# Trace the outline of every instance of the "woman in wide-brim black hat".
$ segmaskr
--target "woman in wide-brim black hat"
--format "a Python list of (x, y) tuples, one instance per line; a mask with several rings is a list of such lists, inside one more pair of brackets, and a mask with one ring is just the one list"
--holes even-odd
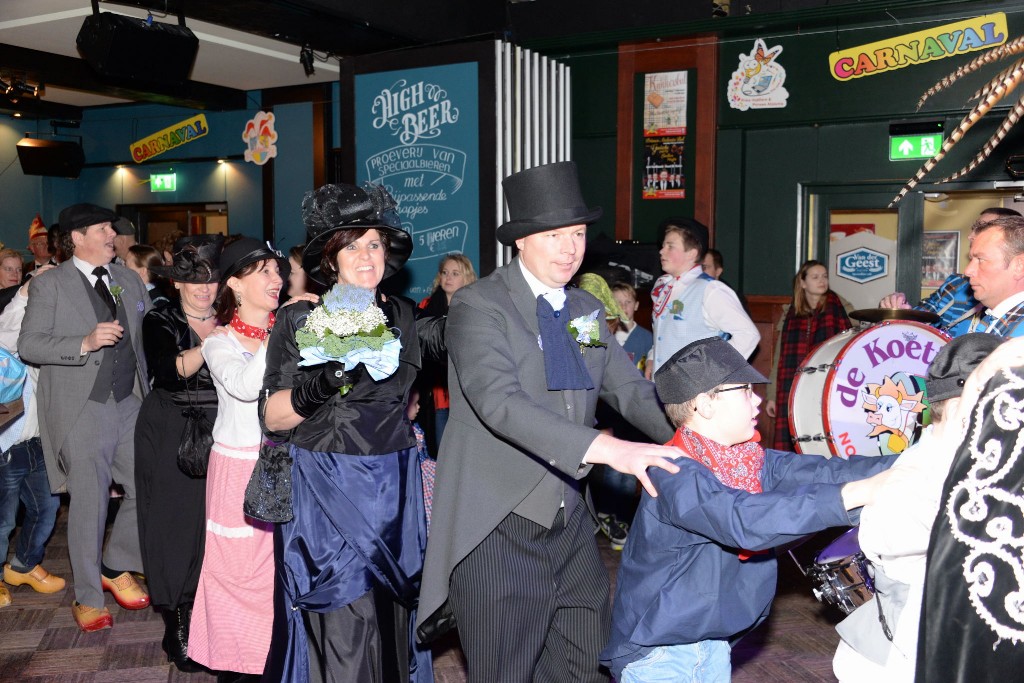
[(212, 378), (201, 353), (201, 344), (218, 324), (213, 311), (219, 284), (218, 259), (224, 242), (221, 235), (197, 235), (179, 239), (174, 246), (174, 260), (172, 266), (151, 268), (160, 275), (171, 278), (181, 298), (147, 314), (143, 321), (143, 346), (154, 385), (142, 404), (136, 424), (135, 441), (135, 470), (139, 533), (143, 563), (152, 604), (162, 612), (166, 627), (163, 644), (169, 660), (184, 672), (202, 669), (187, 656), (188, 629), (204, 551), (206, 479), (187, 476), (176, 465), (178, 447), (185, 421), (181, 411), (191, 403), (201, 408), (211, 422), (217, 417), (217, 398)]
[[(268, 394), (264, 427), (288, 436), (292, 458), (293, 520), (279, 525), (281, 553), (278, 557), (278, 575), (283, 581), (288, 642), (274, 642), (269, 674), (274, 680), (291, 681), (308, 666), (310, 680), (409, 680), (410, 670), (430, 671), (429, 651), (408, 642), (410, 609), (415, 602), (426, 537), (423, 495), (414, 435), (405, 414), (409, 391), (421, 366), (421, 343), (432, 358), (440, 356), (443, 319), (416, 320), (414, 302), (402, 297), (382, 294), (378, 285), (401, 268), (412, 251), (412, 241), (396, 213), (393, 198), (380, 186), (327, 185), (305, 195), (302, 212), (309, 236), (302, 264), (309, 277), (329, 285), (353, 285), (375, 291), (375, 300), (402, 343), (397, 371), (378, 382), (359, 366), (344, 373), (338, 363), (301, 367), (295, 336), (312, 307), (301, 302), (285, 310), (270, 339), (264, 389)], [(355, 384), (344, 396), (338, 389), (354, 373)], [(274, 658), (280, 653), (298, 653), (298, 657)], [(373, 547), (373, 560), (363, 553)]]
[(244, 492), (253, 472), (262, 441), (257, 402), (265, 372), (267, 343), (288, 269), (287, 259), (263, 242), (244, 236), (225, 245), (218, 262), (221, 287), (216, 306), (218, 321), (227, 327), (224, 333), (210, 336), (203, 344), (202, 353), (211, 371), (220, 407), (212, 429), (213, 442), (207, 470), (206, 523), (206, 546), (188, 642), (189, 657), (219, 673), (219, 680), (256, 680), (263, 672), (271, 641), (274, 580), (273, 541), (271, 526), (243, 516)]

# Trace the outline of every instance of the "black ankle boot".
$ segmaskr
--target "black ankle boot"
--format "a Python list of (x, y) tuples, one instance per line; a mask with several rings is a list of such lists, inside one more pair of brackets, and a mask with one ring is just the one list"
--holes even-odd
[(163, 640), (163, 647), (168, 656), (168, 661), (172, 662), (180, 671), (189, 673), (201, 671), (206, 668), (187, 657), (187, 651), (192, 604), (186, 604), (171, 610), (164, 610), (163, 615), (165, 623), (165, 634)]
[(237, 672), (221, 671), (217, 673), (217, 683), (259, 683), (262, 677), (259, 675), (239, 673)]

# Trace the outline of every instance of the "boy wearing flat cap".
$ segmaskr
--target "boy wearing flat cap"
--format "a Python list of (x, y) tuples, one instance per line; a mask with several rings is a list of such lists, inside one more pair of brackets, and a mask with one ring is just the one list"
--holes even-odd
[(654, 680), (693, 681), (729, 681), (731, 644), (766, 619), (775, 590), (777, 566), (772, 548), (829, 527), (856, 524), (858, 514), (849, 512), (869, 502), (884, 476), (855, 482), (888, 469), (894, 457), (852, 457), (847, 461), (761, 449), (755, 430), (760, 400), (752, 386), (768, 382), (726, 341), (716, 337), (694, 341), (673, 355), (655, 374), (656, 390), (677, 430), (670, 444), (686, 453), (674, 461), (681, 469), (677, 475), (654, 469), (650, 473), (659, 497), (643, 496), (620, 565), (612, 617), (612, 637), (600, 658), (620, 683)]

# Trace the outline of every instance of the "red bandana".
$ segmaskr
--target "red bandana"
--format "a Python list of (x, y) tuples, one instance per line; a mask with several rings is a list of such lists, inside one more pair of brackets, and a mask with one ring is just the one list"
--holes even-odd
[(242, 321), (239, 317), (236, 310), (230, 323), (230, 327), (243, 336), (262, 341), (266, 339), (274, 325), (275, 321), (275, 314), (271, 311), (267, 328), (262, 328), (249, 325)]
[[(731, 446), (726, 446), (705, 437), (684, 426), (677, 430), (672, 440), (666, 444), (680, 449), (689, 457), (707, 466), (720, 482), (731, 488), (743, 490), (754, 494), (762, 492), (760, 473), (763, 467), (765, 455), (763, 449), (759, 444), (761, 435), (755, 431), (753, 438), (746, 442)], [(755, 554), (760, 554), (766, 551), (755, 551), (741, 550), (738, 559), (745, 560)]]

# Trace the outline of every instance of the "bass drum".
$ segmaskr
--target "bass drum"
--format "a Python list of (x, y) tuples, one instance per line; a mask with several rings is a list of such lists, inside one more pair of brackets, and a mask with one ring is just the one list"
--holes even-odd
[(910, 321), (888, 321), (860, 330), (848, 330), (824, 342), (814, 349), (797, 371), (789, 396), (789, 418), (796, 449), (800, 453), (847, 457), (851, 455), (883, 455), (900, 453), (917, 440), (923, 427), (931, 423), (924, 383), (928, 367), (937, 353), (950, 340), (949, 336), (927, 325)]

